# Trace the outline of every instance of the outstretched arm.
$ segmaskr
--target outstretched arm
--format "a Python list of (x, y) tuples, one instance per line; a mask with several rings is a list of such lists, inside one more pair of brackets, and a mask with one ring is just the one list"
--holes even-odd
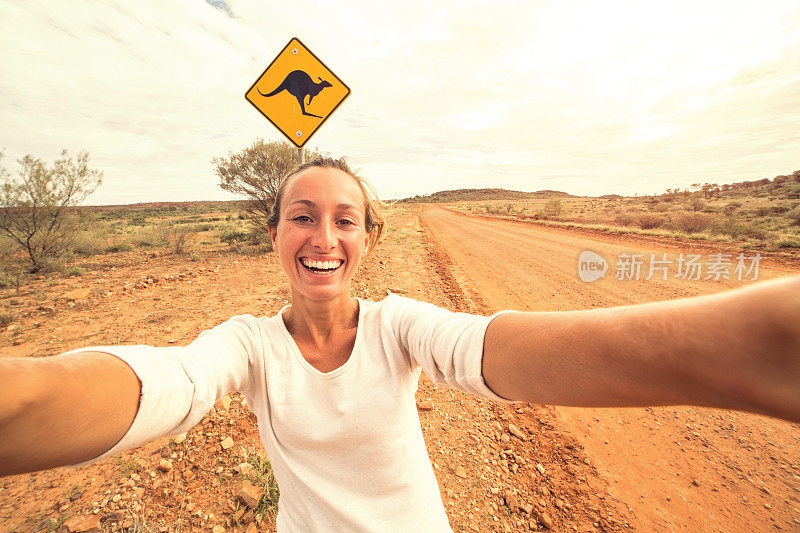
[(494, 319), (486, 330), (482, 371), (486, 384), (502, 397), (542, 404), (594, 407), (662, 405), (694, 405), (750, 411), (800, 422), (800, 276), (758, 283), (746, 288), (714, 295), (639, 305), (587, 311), (503, 314)]
[(94, 458), (110, 448), (121, 439), (133, 422), (139, 404), (140, 382), (129, 366), (121, 360), (108, 354), (93, 352), (85, 352), (37, 359), (21, 358), (0, 359), (0, 476), (37, 470), (76, 463)]

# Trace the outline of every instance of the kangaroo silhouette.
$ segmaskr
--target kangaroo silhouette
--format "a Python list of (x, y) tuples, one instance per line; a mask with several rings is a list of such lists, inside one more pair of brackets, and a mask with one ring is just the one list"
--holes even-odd
[(258, 89), (259, 94), (265, 97), (271, 97), (285, 90), (296, 98), (300, 106), (303, 115), (321, 118), (321, 116), (306, 112), (304, 102), (307, 95), (309, 97), (308, 104), (309, 106), (313, 98), (321, 92), (324, 88), (333, 86), (328, 82), (319, 77), (320, 83), (313, 82), (312, 77), (302, 70), (296, 70), (289, 73), (281, 84), (274, 90), (267, 94), (263, 93)]

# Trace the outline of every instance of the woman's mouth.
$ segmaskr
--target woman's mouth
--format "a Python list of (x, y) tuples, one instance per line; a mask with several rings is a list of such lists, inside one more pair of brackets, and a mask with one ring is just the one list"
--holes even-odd
[(305, 269), (316, 274), (327, 274), (335, 272), (344, 262), (343, 260), (337, 259), (325, 261), (312, 260), (307, 258), (301, 258), (300, 261)]

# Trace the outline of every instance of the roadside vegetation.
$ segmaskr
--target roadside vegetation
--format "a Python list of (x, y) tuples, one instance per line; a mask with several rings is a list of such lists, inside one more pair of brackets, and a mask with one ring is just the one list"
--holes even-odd
[[(586, 227), (611, 232), (686, 238), (734, 243), (744, 248), (762, 249), (770, 251), (800, 249), (800, 170), (789, 175), (754, 181), (722, 185), (710, 184), (697, 184), (685, 190), (669, 189), (660, 195), (627, 197), (612, 195), (600, 197), (578, 197), (555, 191), (540, 191), (520, 199), (516, 190), (513, 197), (478, 201), (471, 199), (465, 200), (453, 194), (437, 193), (449, 207), (466, 213), (568, 226)], [(440, 198), (428, 197), (428, 201), (436, 201)]]

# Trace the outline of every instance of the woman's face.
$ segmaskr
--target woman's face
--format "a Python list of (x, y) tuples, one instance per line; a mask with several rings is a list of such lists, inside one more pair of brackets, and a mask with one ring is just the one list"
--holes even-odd
[(284, 192), (282, 200), (280, 217), (277, 228), (270, 228), (273, 245), (295, 292), (311, 300), (325, 300), (344, 294), (349, 296), (350, 282), (366, 252), (370, 235), (366, 232), (364, 198), (361, 190), (353, 178), (343, 171), (331, 168), (312, 167), (292, 177)]

